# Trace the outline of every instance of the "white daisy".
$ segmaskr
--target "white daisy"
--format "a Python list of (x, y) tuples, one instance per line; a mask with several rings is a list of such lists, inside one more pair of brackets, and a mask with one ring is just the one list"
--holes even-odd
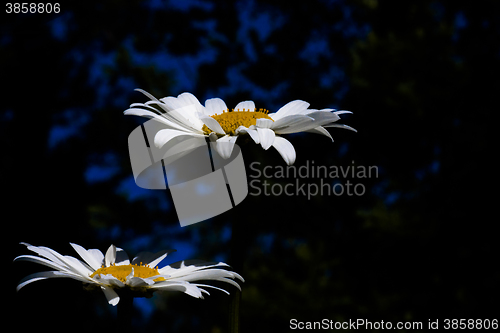
[(64, 256), (49, 248), (33, 246), (22, 242), (29, 249), (40, 256), (28, 255), (17, 256), (13, 261), (31, 261), (47, 266), (56, 270), (36, 273), (30, 275), (21, 280), (17, 287), (18, 291), (26, 285), (36, 281), (51, 278), (71, 278), (102, 289), (109, 303), (114, 306), (119, 302), (120, 298), (116, 290), (127, 289), (137, 295), (146, 296), (155, 291), (180, 291), (197, 298), (203, 298), (202, 293), (210, 294), (200, 287), (208, 287), (220, 290), (228, 294), (225, 290), (214, 286), (196, 283), (190, 283), (201, 280), (213, 280), (222, 281), (233, 285), (241, 290), (239, 284), (232, 279), (245, 280), (237, 273), (220, 268), (229, 266), (223, 262), (215, 263), (200, 262), (195, 264), (187, 264), (183, 261), (160, 268), (156, 267), (167, 255), (176, 250), (164, 251), (155, 254), (148, 252), (141, 252), (131, 261), (123, 250), (112, 245), (108, 249), (105, 255), (98, 249), (91, 249), (87, 250), (79, 245), (70, 243), (83, 261), (71, 256)]
[(230, 110), (222, 99), (218, 98), (207, 99), (204, 107), (193, 94), (185, 92), (176, 97), (167, 97), (159, 99), (140, 89), (136, 89), (152, 99), (145, 103), (134, 103), (123, 114), (128, 115), (136, 115), (155, 119), (164, 124), (167, 128), (157, 132), (154, 142), (159, 149), (174, 138), (184, 136), (209, 137), (218, 153), (224, 158), (229, 158), (239, 135), (247, 134), (265, 150), (272, 146), (278, 151), (288, 165), (294, 164), (296, 156), (295, 149), (289, 141), (278, 135), (302, 132), (311, 132), (324, 135), (333, 140), (330, 134), (325, 128), (337, 127), (356, 131), (351, 126), (335, 123), (340, 119), (339, 114), (352, 113), (348, 111), (337, 111), (333, 109), (308, 109), (310, 104), (301, 100), (292, 101), (280, 108), (277, 112), (269, 114), (266, 109), (257, 109), (253, 101), (245, 101), (238, 103), (234, 109)]

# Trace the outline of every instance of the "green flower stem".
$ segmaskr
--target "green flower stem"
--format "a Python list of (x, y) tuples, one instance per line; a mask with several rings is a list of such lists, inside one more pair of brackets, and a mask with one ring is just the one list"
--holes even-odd
[(239, 333), (239, 309), (241, 296), (241, 292), (238, 290), (236, 290), (231, 293), (231, 297), (229, 311), (229, 332), (232, 333)]
[[(245, 258), (245, 245), (243, 241), (244, 236), (243, 223), (240, 219), (232, 218), (232, 230), (230, 246), (231, 246), (231, 251), (230, 255), (231, 257), (230, 264), (236, 272), (243, 273), (243, 265)], [(240, 310), (241, 292), (237, 289), (235, 287), (230, 296), (229, 315), (229, 333), (239, 333), (239, 321), (240, 323), (239, 316)]]

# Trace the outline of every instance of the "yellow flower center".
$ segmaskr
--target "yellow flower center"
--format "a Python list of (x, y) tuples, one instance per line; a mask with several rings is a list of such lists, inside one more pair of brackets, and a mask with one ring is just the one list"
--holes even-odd
[[(98, 274), (104, 274), (102, 275), (110, 274), (119, 280), (125, 283), (128, 275), (130, 275), (133, 267), (134, 271), (134, 277), (149, 278), (160, 274), (157, 267), (151, 268), (147, 265), (142, 265), (141, 261), (140, 265), (134, 264), (136, 265), (127, 264), (129, 265), (114, 265), (107, 267), (102, 267), (95, 271), (90, 277), (92, 278)], [(154, 279), (155, 282), (161, 281), (165, 281), (165, 278), (161, 277)]]
[[(232, 111), (224, 110), (222, 114), (215, 115), (211, 116), (213, 118), (218, 121), (218, 122), (226, 134), (233, 135), (234, 137), (236, 129), (240, 126), (248, 127), (252, 125), (256, 125), (257, 119), (262, 118), (273, 120), (272, 118), (267, 115), (268, 110), (264, 109), (255, 109), (252, 111), (243, 109), (243, 111), (238, 110), (234, 112), (234, 108)], [(212, 132), (205, 124), (202, 129), (206, 135)]]

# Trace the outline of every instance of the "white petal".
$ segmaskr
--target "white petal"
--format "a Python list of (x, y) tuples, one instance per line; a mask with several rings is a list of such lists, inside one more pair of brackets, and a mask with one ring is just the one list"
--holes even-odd
[(204, 108), (195, 96), (191, 93), (185, 92), (176, 97), (171, 96), (162, 98), (160, 100), (163, 105), (158, 104), (168, 113), (175, 110), (180, 112), (175, 115), (180, 115), (189, 120), (195, 125), (199, 120), (197, 120), (196, 112), (203, 112)]
[(344, 110), (340, 110), (338, 111), (334, 111), (334, 113), (338, 115), (343, 114), (352, 114), (352, 112), (350, 111)]
[[(170, 289), (171, 286), (181, 286), (189, 284), (189, 282), (181, 281), (161, 281), (156, 283), (150, 288), (155, 289)], [(174, 290), (178, 290), (180, 289), (176, 289)]]
[(274, 121), (270, 119), (259, 118), (257, 119), (256, 120), (256, 126), (262, 128), (272, 128)]
[[(229, 266), (222, 262), (214, 264), (205, 264), (203, 263), (194, 265), (185, 265), (185, 261), (180, 261), (182, 262), (177, 262), (159, 269), (159, 273), (162, 274), (169, 275), (173, 278), (187, 275), (193, 272), (209, 268), (220, 266)], [(181, 266), (178, 268), (173, 268), (179, 265)]]
[(235, 276), (233, 272), (223, 269), (215, 268), (210, 269), (200, 270), (199, 271), (193, 272), (185, 276), (177, 278), (170, 278), (169, 281), (174, 281), (179, 280), (186, 281), (190, 282), (200, 280), (213, 280), (223, 278), (234, 278)]
[(220, 125), (218, 121), (211, 117), (202, 117), (201, 120), (208, 128), (214, 132), (221, 134), (226, 134), (225, 132)]
[(64, 256), (58, 253), (58, 252), (46, 247), (39, 247), (33, 246), (25, 243), (21, 243), (28, 247), (28, 249), (53, 262), (61, 266), (66, 270), (86, 277), (90, 271), (89, 267), (83, 264), (82, 262), (75, 258), (70, 256)]
[(152, 118), (160, 122), (166, 126), (173, 129), (182, 130), (187, 130), (186, 126), (184, 125), (180, 125), (179, 126), (178, 121), (174, 121), (168, 117), (164, 114), (157, 114), (153, 112), (142, 109), (136, 108), (132, 109), (129, 109), (125, 111), (124, 112), (125, 115), (133, 115), (140, 116), (148, 118)]
[(157, 266), (170, 252), (165, 252), (165, 253), (154, 260), (146, 264), (153, 268)]
[(257, 127), (256, 129), (259, 135), (259, 137), (260, 143), (263, 149), (266, 150), (274, 143), (275, 139), (275, 133), (273, 130), (266, 128), (261, 128)]
[[(197, 132), (201, 131), (202, 123), (198, 120), (197, 113), (198, 113), (194, 105), (188, 105), (173, 109), (170, 109), (165, 103), (153, 101), (150, 101), (149, 104), (156, 105), (163, 109), (165, 112), (160, 115), (164, 117), (171, 122), (188, 131), (193, 132)], [(193, 118), (193, 121), (188, 120)]]
[(316, 124), (317, 122), (319, 126), (324, 124), (338, 121), (340, 118), (338, 115), (329, 111), (323, 110), (319, 110), (317, 111), (308, 113), (307, 116), (314, 118)]
[(234, 146), (235, 143), (238, 137), (236, 136), (231, 136), (227, 135), (223, 137), (222, 137), (211, 143), (214, 148), (223, 159), (226, 159), (230, 157), (232, 153)]
[(279, 134), (290, 127), (295, 126), (302, 126), (306, 124), (310, 123), (314, 121), (314, 119), (305, 115), (289, 115), (291, 116), (286, 116), (279, 119), (274, 122), (271, 127), (275, 132)]
[[(195, 284), (202, 293), (204, 293), (208, 295), (210, 295), (210, 293), (204, 289), (203, 288), (199, 288), (200, 286), (204, 286), (206, 285), (200, 284)], [(220, 288), (216, 288), (214, 289), (218, 289), (225, 292), (229, 295), (229, 293), (224, 290)], [(208, 287), (209, 287), (211, 286), (206, 286)]]
[[(159, 115), (153, 111), (148, 110), (141, 108), (132, 108), (132, 104), (133, 106), (138, 106), (147, 107), (143, 104), (135, 103), (133, 104), (132, 103), (131, 108), (130, 108), (124, 111), (124, 115), (134, 115), (148, 118), (152, 118), (159, 117)], [(158, 119), (161, 121), (163, 120)]]
[(255, 109), (255, 103), (252, 101), (243, 101), (239, 103), (238, 104), (235, 108), (234, 111), (254, 111)]
[(71, 256), (64, 256), (64, 259), (69, 269), (74, 272), (85, 277), (87, 277), (95, 271), (90, 267), (78, 259)]
[(166, 143), (175, 138), (181, 136), (183, 136), (204, 137), (204, 135), (195, 133), (177, 130), (171, 129), (162, 129), (156, 133), (154, 140), (155, 146), (159, 148), (163, 147)]
[(105, 286), (101, 286), (102, 289), (109, 304), (116, 306), (119, 302), (120, 298), (117, 293), (113, 290), (113, 288)]
[(70, 244), (75, 250), (89, 266), (95, 270), (99, 269), (103, 262), (98, 260), (84, 248), (78, 244), (70, 243)]
[(357, 132), (357, 130), (347, 125), (343, 124), (330, 124), (328, 125), (323, 126), (326, 127), (334, 127), (346, 129), (351, 130), (355, 132)]
[(96, 261), (100, 263), (100, 268), (104, 263), (104, 254), (98, 249), (88, 249), (87, 252), (94, 257)]
[(168, 96), (160, 99), (160, 102), (163, 103), (166, 108), (166, 110), (175, 110), (184, 106), (185, 106), (183, 102), (182, 104), (177, 98), (172, 96)]
[(305, 113), (305, 114), (309, 114), (310, 113), (319, 111), (326, 112), (330, 112), (336, 110), (331, 108), (330, 108), (327, 108), (319, 110), (315, 109), (308, 109)]
[(125, 286), (125, 284), (120, 280), (115, 277), (111, 274), (97, 274), (94, 278), (95, 281), (100, 284), (103, 285), (115, 286), (120, 288)]
[(115, 263), (116, 257), (116, 246), (115, 246), (112, 244), (108, 249), (105, 256), (105, 266), (108, 267)]
[(184, 286), (185, 288), (184, 293), (185, 293), (193, 297), (199, 298), (203, 298), (201, 291), (197, 286), (190, 284), (188, 284)]
[(115, 264), (118, 265), (126, 265), (130, 264), (130, 262), (128, 256), (124, 250), (120, 248), (116, 248), (116, 255)]
[(307, 116), (312, 118), (314, 120), (310, 122), (300, 122), (278, 130), (276, 132), (280, 134), (286, 134), (300, 132), (304, 132), (318, 127), (319, 126), (324, 126), (331, 123), (336, 121), (340, 119), (336, 114), (328, 111), (323, 111), (315, 111), (307, 114)]
[(320, 126), (317, 127), (313, 129), (308, 130), (305, 132), (315, 133), (327, 136), (328, 137), (333, 141), (334, 141), (331, 135), (324, 127)]
[(174, 110), (183, 108), (188, 106), (192, 106), (197, 112), (202, 112), (203, 107), (197, 98), (192, 94), (188, 92), (184, 92), (176, 97), (171, 96), (162, 98), (160, 100), (167, 108), (169, 110)]
[(153, 279), (147, 278), (133, 277), (129, 279), (127, 279), (127, 285), (131, 287), (144, 287), (153, 285), (155, 283)]
[(205, 108), (201, 104), (195, 96), (189, 93), (184, 93), (180, 95), (179, 94), (178, 99), (180, 99), (182, 103), (193, 107), (185, 107), (178, 111), (188, 120), (193, 124), (194, 124), (196, 128), (200, 128), (204, 125), (199, 118), (197, 113), (204, 113)]
[(287, 140), (281, 137), (277, 136), (274, 141), (273, 146), (279, 153), (288, 165), (292, 165), (295, 161), (296, 157), (296, 153), (294, 148), (292, 144)]
[(214, 115), (223, 113), (224, 110), (227, 110), (227, 107), (225, 103), (222, 99), (218, 98), (213, 98), (211, 99), (207, 99), (205, 103), (205, 114), (208, 116), (212, 116)]
[(187, 92), (180, 94), (177, 98), (180, 102), (180, 103), (186, 106), (189, 105), (193, 105), (196, 109), (197, 112), (203, 112), (203, 107), (197, 98), (192, 94), (188, 92)]
[[(208, 269), (203, 269), (186, 273), (181, 276), (175, 277), (176, 278), (171, 277), (167, 282), (181, 282), (185, 281), (190, 282), (201, 280), (212, 280), (221, 281), (233, 285), (241, 290), (241, 289), (238, 283), (232, 280), (233, 279), (237, 278), (244, 282), (242, 277), (238, 274), (234, 272), (223, 269), (217, 268), (210, 268)], [(213, 288), (221, 290), (227, 293), (225, 290), (215, 287), (209, 285), (193, 284), (199, 286), (204, 286)], [(193, 268), (192, 266), (188, 266), (180, 269), (184, 270)], [(163, 282), (159, 282), (160, 285)]]
[(202, 295), (201, 290), (196, 286), (187, 282), (181, 282), (177, 281), (173, 282), (168, 281), (164, 282), (161, 282), (154, 285), (151, 287), (153, 288), (161, 290), (170, 290), (181, 291), (191, 296), (198, 298), (203, 298)]
[(142, 287), (149, 286), (154, 284), (154, 278), (147, 278), (135, 277), (134, 274), (134, 269), (132, 266), (131, 272), (126, 278), (126, 285), (130, 286), (131, 287)]
[(157, 101), (156, 97), (155, 97), (149, 93), (141, 89), (138, 88), (134, 89), (134, 90), (142, 93), (152, 100), (156, 100)]
[(204, 108), (195, 96), (190, 93), (187, 92), (180, 94), (177, 98), (173, 97), (166, 97), (159, 100), (171, 111), (175, 110), (179, 113), (174, 114), (179, 115), (190, 122), (194, 127), (198, 127), (203, 126), (197, 115), (198, 112), (203, 112)]
[(128, 280), (133, 278), (134, 276), (134, 269), (132, 266), (131, 271), (127, 277), (126, 278), (127, 283), (128, 281)]
[(50, 271), (48, 272), (42, 272), (31, 274), (22, 279), (18, 284), (16, 288), (16, 292), (20, 290), (25, 286), (33, 282), (50, 278), (57, 277), (55, 276), (54, 275), (55, 271)]
[(260, 139), (257, 130), (253, 128), (246, 128), (245, 126), (241, 126), (237, 128), (235, 132), (238, 136), (239, 133), (247, 134), (251, 135), (250, 136), (256, 144), (258, 144), (260, 143)]
[(132, 260), (132, 264), (139, 264), (148, 265), (153, 268), (156, 266), (169, 254), (176, 251), (177, 250), (164, 250), (156, 253), (148, 252), (141, 252), (136, 255)]
[(29, 255), (22, 255), (15, 258), (14, 261), (27, 261), (37, 263), (60, 271), (67, 272), (72, 272), (66, 268), (66, 267), (47, 259), (35, 256)]
[(295, 100), (288, 103), (282, 107), (275, 113), (269, 114), (269, 116), (275, 120), (277, 120), (286, 116), (296, 114), (301, 114), (306, 111), (310, 104), (304, 101), (300, 100)]
[(28, 250), (32, 251), (43, 257), (47, 258), (47, 259), (56, 263), (64, 267), (66, 266), (64, 262), (58, 258), (63, 256), (59, 254), (55, 251), (49, 248), (43, 247), (32, 246), (32, 245), (25, 243), (20, 243), (27, 246)]
[[(192, 285), (196, 285), (198, 287), (207, 287), (219, 290), (229, 295), (231, 294), (227, 291), (221, 288), (209, 285), (201, 284), (200, 284), (197, 283)], [(209, 296), (210, 294), (208, 292), (203, 289), (199, 288), (202, 292), (206, 292)]]
[(56, 271), (48, 271), (44, 272), (40, 272), (29, 275), (22, 279), (19, 283), (17, 287), (17, 291), (18, 291), (25, 286), (33, 282), (50, 278), (71, 278), (80, 281), (85, 282), (89, 282), (89, 281), (80, 276), (73, 274), (64, 272)]
[(226, 278), (216, 278), (212, 280), (215, 280), (220, 281), (231, 284), (232, 285), (239, 289), (241, 292), (241, 288), (238, 283), (230, 279)]

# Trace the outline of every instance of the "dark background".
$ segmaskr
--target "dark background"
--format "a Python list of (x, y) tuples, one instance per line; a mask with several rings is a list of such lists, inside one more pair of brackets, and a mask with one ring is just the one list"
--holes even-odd
[[(241, 310), (242, 332), (288, 332), (290, 318), (305, 321), (321, 320), (420, 321), (451, 319), (500, 319), (497, 214), (497, 146), (493, 141), (498, 130), (492, 116), (498, 109), (500, 53), (500, 3), (494, 0), (469, 2), (455, 1), (235, 1), (101, 1), (62, 2), (60, 14), (6, 14), (2, 8), (0, 39), (1, 112), (0, 117), (1, 162), (3, 279), (8, 319), (16, 324), (16, 331), (50, 328), (57, 332), (114, 330), (117, 310), (107, 304), (102, 293), (87, 293), (76, 280), (59, 279), (37, 282), (15, 293), (16, 283), (26, 275), (45, 269), (32, 263), (12, 263), (13, 257), (29, 252), (19, 242), (50, 247), (64, 254), (77, 256), (68, 242), (105, 251), (112, 242), (130, 254), (176, 247), (165, 263), (191, 258), (226, 261), (244, 276)], [(169, 193), (140, 189), (134, 184), (128, 156), (127, 137), (144, 119), (121, 115), (130, 104), (147, 100), (133, 88), (141, 88), (160, 98), (190, 91), (203, 103), (207, 98), (222, 97), (230, 107), (248, 98), (273, 112), (291, 100), (302, 99), (319, 109), (331, 107), (355, 112), (341, 118), (359, 131), (330, 130), (336, 142), (315, 134), (287, 135), (297, 151), (297, 168), (314, 159), (316, 165), (378, 166), (378, 178), (357, 180), (367, 188), (363, 196), (317, 196), (309, 200), (303, 196), (249, 196), (234, 210), (195, 225), (180, 228)], [(204, 301), (175, 293), (135, 300), (134, 330), (151, 332), (227, 332), (228, 296), (214, 290)], [(285, 166), (278, 153), (251, 144), (243, 147), (245, 162), (260, 161), (265, 165)], [(235, 223), (245, 230), (236, 256), (230, 241)]]

